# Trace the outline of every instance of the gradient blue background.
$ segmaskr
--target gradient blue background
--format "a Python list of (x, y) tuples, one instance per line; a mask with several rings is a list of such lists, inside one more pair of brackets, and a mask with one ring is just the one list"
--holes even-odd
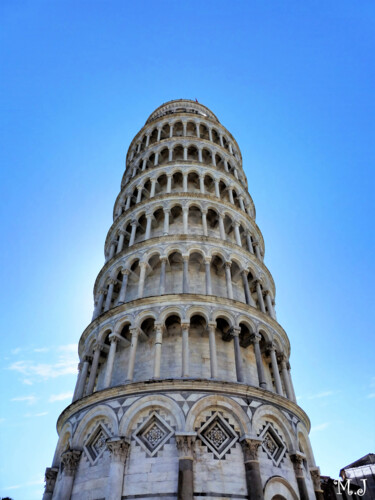
[(127, 147), (150, 113), (163, 102), (176, 98), (196, 98), (211, 109), (236, 138), (241, 148), (250, 191), (257, 209), (257, 220), (266, 241), (266, 262), (277, 283), (277, 317), (290, 336), (292, 373), (299, 403), (312, 419), (312, 445), (322, 473), (336, 477), (341, 467), (374, 450), (375, 381), (374, 364), (374, 102), (375, 4), (371, 1), (282, 1), (199, 1), (152, 2), (3, 0), (0, 5), (1, 205), (1, 397), (0, 426), (1, 437), (0, 496), (8, 495), (17, 500), (41, 499), (45, 466), (50, 466), (57, 439), (55, 425), (58, 415), (69, 402), (76, 378), (76, 343), (93, 315), (92, 287), (103, 262), (103, 245), (120, 185)]

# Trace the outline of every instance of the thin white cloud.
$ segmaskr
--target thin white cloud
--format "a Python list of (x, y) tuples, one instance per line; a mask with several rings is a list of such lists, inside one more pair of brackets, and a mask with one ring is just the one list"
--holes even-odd
[(367, 395), (367, 398), (370, 399), (375, 398), (375, 392), (373, 393), (371, 393)]
[(66, 393), (54, 394), (49, 397), (49, 402), (61, 401), (69, 399), (71, 399), (73, 395), (73, 392), (64, 392)]
[(311, 432), (321, 431), (326, 429), (330, 424), (330, 422), (324, 422), (324, 423), (314, 426), (311, 428)]
[(76, 344), (69, 344), (56, 347), (57, 355), (57, 361), (53, 363), (39, 363), (32, 360), (22, 360), (11, 363), (7, 368), (22, 374), (31, 382), (30, 379), (35, 378), (49, 379), (67, 375), (77, 375), (77, 363), (78, 361), (77, 348)]
[(4, 490), (14, 490), (29, 486), (39, 485), (43, 485), (44, 484), (44, 480), (42, 479), (36, 479), (38, 480), (28, 481), (28, 482), (16, 485), (9, 486), (4, 488)]
[(11, 350), (11, 354), (15, 355), (19, 353), (21, 350), (21, 348), (19, 347)]
[(23, 379), (23, 384), (28, 385), (33, 385), (32, 381), (28, 379)]
[(33, 395), (30, 395), (26, 396), (22, 396), (16, 397), (11, 399), (11, 401), (16, 402), (26, 402), (29, 404), (35, 404), (38, 398), (37, 398)]
[(33, 351), (37, 353), (41, 353), (48, 352), (49, 350), (49, 348), (47, 347), (43, 347), (41, 348), (34, 348)]
[(331, 396), (335, 394), (335, 392), (334, 391), (328, 390), (329, 391), (325, 391), (312, 395), (309, 396), (308, 399), (317, 399)]
[(41, 417), (46, 415), (49, 413), (47, 412), (42, 412), (38, 413), (28, 413), (23, 416), (26, 418)]

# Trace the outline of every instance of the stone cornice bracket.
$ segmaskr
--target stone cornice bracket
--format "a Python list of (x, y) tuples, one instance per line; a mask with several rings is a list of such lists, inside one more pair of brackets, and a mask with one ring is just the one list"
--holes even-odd
[(115, 438), (110, 438), (106, 440), (106, 445), (111, 455), (112, 461), (116, 461), (118, 462), (125, 463), (129, 452), (130, 444), (130, 439), (125, 437), (113, 437)]
[(53, 467), (51, 468), (46, 468), (45, 473), (45, 493), (53, 493), (57, 476), (58, 472), (58, 468)]
[(252, 333), (250, 336), (250, 340), (254, 343), (259, 343), (262, 337), (261, 336), (259, 333)]
[(182, 433), (176, 432), (175, 436), (177, 451), (178, 449), (179, 460), (184, 459), (193, 460), (194, 448), (194, 444), (196, 439), (197, 433), (195, 432), (188, 432)]
[(258, 447), (262, 444), (262, 440), (258, 438), (249, 436), (245, 434), (239, 440), (242, 447), (243, 452), (244, 456), (244, 463), (258, 461)]
[(82, 451), (80, 450), (66, 450), (61, 456), (61, 461), (63, 465), (63, 473), (66, 475), (70, 476), (74, 476), (77, 467), (81, 456)]

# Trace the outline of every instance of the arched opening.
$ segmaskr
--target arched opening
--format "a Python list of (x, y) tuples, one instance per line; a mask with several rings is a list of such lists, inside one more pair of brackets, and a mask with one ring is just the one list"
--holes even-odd
[(211, 260), (211, 272), (212, 294), (221, 297), (227, 297), (226, 281), (224, 259), (219, 255), (214, 255)]
[(162, 173), (157, 179), (157, 181), (155, 187), (155, 195), (165, 194), (167, 190), (167, 177), (165, 173)]
[(160, 140), (163, 140), (169, 138), (170, 132), (170, 127), (168, 123), (162, 127), (160, 136)]
[(190, 172), (188, 175), (188, 192), (193, 193), (199, 193), (200, 191), (200, 183), (198, 174), (194, 172)]
[(184, 159), (184, 150), (182, 146), (180, 144), (173, 149), (173, 160), (176, 161), (180, 161)]
[(197, 252), (192, 252), (189, 257), (189, 292), (197, 294), (206, 294), (205, 285), (205, 264), (204, 259), (201, 253)]
[(174, 123), (173, 128), (173, 136), (176, 137), (182, 137), (183, 135), (183, 125), (181, 121)]
[(150, 136), (149, 143), (149, 145), (151, 145), (157, 142), (158, 130), (155, 128), (152, 132)]
[(183, 261), (181, 253), (174, 251), (168, 257), (166, 273), (166, 293), (171, 294), (178, 293), (182, 293), (182, 283), (183, 265)]
[(211, 175), (206, 175), (204, 178), (204, 182), (205, 192), (208, 194), (215, 195), (215, 185), (213, 177), (209, 176)]
[(232, 241), (230, 242), (235, 243), (235, 238), (233, 222), (231, 218), (227, 215), (225, 215), (224, 220), (224, 228), (226, 236), (227, 241)]
[(210, 208), (207, 212), (207, 217), (206, 215), (207, 222), (208, 236), (213, 237), (219, 238), (220, 236), (219, 219), (219, 217), (216, 211)]
[(180, 234), (182, 230), (181, 231), (183, 221), (182, 208), (181, 206), (177, 205), (172, 208), (170, 212), (169, 225), (169, 234)]
[(137, 222), (138, 222), (136, 230), (135, 241), (135, 243), (145, 240), (145, 236), (147, 221), (145, 214), (142, 214), (140, 218), (139, 218)]
[(183, 177), (181, 172), (177, 172), (173, 174), (172, 181), (172, 192), (182, 192), (183, 190)]
[(151, 237), (158, 237), (163, 235), (164, 223), (164, 213), (163, 209), (159, 208), (153, 213), (153, 219), (151, 225)]
[(133, 262), (133, 263), (130, 268), (130, 272), (128, 277), (128, 281), (126, 295), (126, 302), (137, 299), (138, 297), (138, 288), (139, 278), (140, 272), (139, 259), (138, 259)]
[(169, 152), (168, 148), (164, 148), (159, 154), (158, 159), (158, 164), (159, 166), (163, 165), (167, 163), (169, 159)]
[(212, 157), (211, 150), (210, 152), (207, 148), (203, 148), (202, 151), (202, 163), (203, 163), (207, 165), (211, 165), (212, 163)]
[(224, 171), (225, 171), (224, 162), (223, 158), (218, 154), (216, 154), (215, 157), (216, 166), (219, 170)]
[(194, 122), (188, 122), (187, 124), (186, 131), (186, 135), (190, 137), (196, 137), (196, 126)]
[(187, 158), (188, 160), (198, 162), (198, 151), (197, 147), (193, 146), (189, 146), (187, 152)]
[(202, 214), (201, 210), (199, 206), (190, 206), (189, 209), (188, 221), (188, 225), (189, 233), (192, 234), (203, 234), (202, 221)]
[(191, 376), (202, 378), (210, 378), (210, 360), (208, 336), (207, 323), (204, 317), (199, 314), (195, 314), (190, 318), (189, 337), (190, 367), (190, 372)]
[(212, 129), (212, 138), (213, 142), (219, 145), (220, 145), (220, 138), (218, 133), (216, 129)]
[(200, 134), (200, 138), (205, 140), (209, 140), (209, 133), (208, 129), (204, 124), (200, 124), (199, 127)]
[(151, 257), (148, 261), (145, 280), (144, 292), (144, 296), (155, 296), (159, 295), (160, 287), (160, 283), (161, 265), (159, 253)]
[(234, 299), (242, 302), (246, 302), (245, 297), (242, 277), (241, 272), (241, 270), (238, 264), (234, 261), (232, 262), (231, 271), (232, 281), (233, 297)]

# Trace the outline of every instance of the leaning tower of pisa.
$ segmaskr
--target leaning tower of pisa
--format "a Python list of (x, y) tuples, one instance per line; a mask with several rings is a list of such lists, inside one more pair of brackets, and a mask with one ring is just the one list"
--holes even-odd
[(94, 316), (79, 340), (79, 373), (72, 403), (62, 412), (57, 424), (59, 438), (52, 466), (46, 469), (45, 500), (143, 500), (157, 498), (168, 500), (216, 499), (289, 500), (322, 498), (319, 470), (315, 464), (308, 436), (310, 425), (308, 417), (296, 402), (289, 365), (290, 346), (288, 337), (275, 316), (275, 283), (263, 260), (265, 248), (262, 235), (255, 221), (255, 208), (248, 191), (239, 148), (234, 138), (207, 107), (191, 100), (175, 100), (162, 105), (151, 114), (130, 145), (120, 192), (115, 202), (112, 223), (105, 242), (105, 262), (97, 277), (94, 288)]

